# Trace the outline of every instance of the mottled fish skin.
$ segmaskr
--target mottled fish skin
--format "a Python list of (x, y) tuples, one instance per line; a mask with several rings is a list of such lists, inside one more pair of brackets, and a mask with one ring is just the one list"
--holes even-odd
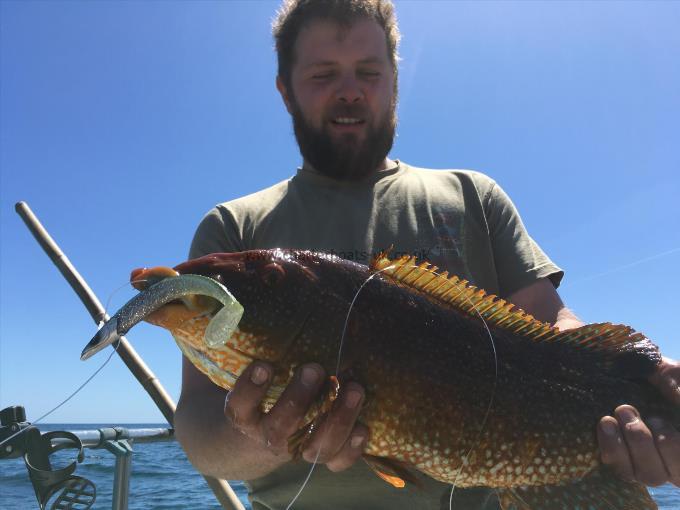
[[(570, 483), (594, 473), (600, 466), (595, 431), (598, 420), (623, 402), (637, 407), (644, 417), (651, 412), (677, 417), (677, 413), (642, 379), (644, 373), (632, 374), (632, 380), (604, 370), (595, 362), (600, 355), (565, 343), (531, 341), (498, 325), (487, 325), (476, 315), (462, 312), (384, 274), (377, 274), (361, 291), (348, 317), (338, 376), (341, 381), (352, 378), (366, 389), (366, 402), (359, 419), (372, 430), (365, 453), (405, 463), (438, 480), (461, 487), (485, 486), (511, 491)], [(222, 349), (207, 349), (201, 339), (209, 318), (194, 318), (170, 328), (184, 354), (217, 384), (228, 389), (251, 360), (262, 358), (275, 366), (274, 387), (264, 407), (269, 408), (300, 363), (319, 362), (329, 374), (335, 373), (341, 337), (352, 299), (374, 269), (329, 255), (291, 250), (262, 250), (231, 254), (213, 254), (176, 266), (178, 273), (206, 275), (224, 284), (246, 309), (238, 330)], [(659, 355), (652, 343), (643, 338), (640, 349), (645, 372), (653, 369)], [(651, 502), (629, 508), (655, 508)], [(165, 327), (163, 319), (150, 321)]]

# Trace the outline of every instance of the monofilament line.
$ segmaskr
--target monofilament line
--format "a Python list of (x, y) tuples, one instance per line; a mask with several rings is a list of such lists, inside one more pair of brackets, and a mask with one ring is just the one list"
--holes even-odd
[(320, 455), (321, 449), (321, 445), (316, 453), (315, 458), (307, 475), (305, 479), (301, 485), (298, 491), (286, 508), (286, 510), (291, 510), (292, 506), (296, 501), (308, 483), (314, 470), (314, 469), (317, 464)]
[(471, 304), (475, 311), (482, 321), (487, 332), (488, 333), (494, 357), (495, 371), (494, 381), (489, 402), (476, 439), (473, 443), (474, 445), (468, 450), (452, 484), (449, 500), (449, 510), (453, 510), (453, 496), (458, 480), (467, 461), (477, 444), (481, 439), (482, 433), (485, 427), (492, 408), (498, 381), (498, 362), (497, 353), (493, 336), (489, 328), (487, 323), (473, 302), (468, 297), (467, 301)]
[[(113, 349), (105, 361), (77, 388), (66, 398), (52, 409), (45, 413), (35, 420), (30, 423), (35, 426), (69, 401), (85, 387), (110, 361), (112, 357), (117, 350), (120, 344), (120, 340), (118, 340), (112, 345)], [(0, 447), (26, 430), (28, 429), (24, 428), (13, 434), (8, 437), (0, 443)], [(105, 311), (107, 309), (114, 294), (129, 284), (129, 282), (115, 289), (110, 295), (106, 303)], [(98, 325), (99, 329), (106, 322), (102, 320)]]
[(341, 358), (343, 346), (350, 315), (356, 301), (360, 293), (368, 282), (374, 277), (380, 273), (396, 267), (395, 265), (392, 265), (375, 272), (368, 277), (360, 286), (351, 302), (345, 319), (341, 336), (340, 343), (335, 371), (335, 375), (337, 378), (340, 368)]
[[(493, 405), (498, 378), (498, 362), (494, 339), (486, 321), (469, 297), (465, 300), (470, 304), (477, 314), (482, 322), (488, 334), (494, 357), (494, 366), (495, 374), (490, 399), (479, 429), (475, 443), (479, 441), (486, 424)], [(449, 510), (453, 510), (453, 494), (458, 480), (461, 474), (467, 460), (476, 447), (476, 444), (468, 450), (463, 459), (461, 465), (452, 484), (449, 500)], [(378, 271), (370, 276), (361, 286), (350, 306), (350, 311), (359, 293), (367, 282), (381, 271)], [(342, 340), (343, 340), (349, 317), (349, 311), (348, 313), (343, 331)], [(447, 278), (437, 271), (430, 271), (435, 275), (442, 278)], [(384, 271), (396, 267), (393, 265), (381, 270)], [(339, 358), (336, 370), (336, 375), (339, 368), (340, 360)], [(463, 293), (463, 288), (454, 298)], [(410, 267), (417, 268), (416, 264)]]
[[(340, 342), (337, 361), (334, 375), (337, 377), (339, 372), (342, 350), (344, 344), (344, 340), (350, 315), (357, 298), (359, 294), (364, 287), (373, 277), (382, 272), (397, 266), (389, 266), (372, 274), (362, 283), (353, 298), (348, 309), (340, 339)], [(306, 477), (298, 491), (286, 508), (286, 510), (290, 510), (308, 483), (315, 468), (318, 462), (318, 461), (323, 444), (323, 439), (317, 450), (315, 458)]]
[[(81, 385), (59, 404), (32, 422), (30, 423), (33, 425), (40, 423), (45, 418), (61, 407), (73, 398), (77, 394), (101, 371), (109, 362), (120, 344), (120, 341), (116, 341), (113, 346), (114, 348), (102, 365), (89, 376)], [(28, 429), (22, 429), (10, 436), (0, 443), (0, 447), (11, 439)]]
[[(476, 438), (473, 443), (478, 443), (488, 420), (493, 405), (498, 379), (498, 362), (494, 339), (486, 321), (478, 310), (475, 304), (468, 297), (466, 300), (472, 307), (482, 322), (488, 334), (494, 358), (494, 380), (490, 398)], [(360, 293), (369, 281), (382, 272), (387, 271), (396, 267), (395, 265), (391, 265), (371, 274), (361, 285), (355, 294), (351, 302), (345, 319), (341, 336), (335, 372), (336, 378), (339, 372), (343, 347), (349, 320), (351, 312)], [(285, 510), (291, 510), (292, 506), (298, 498), (309, 481), (318, 461), (323, 443), (322, 441), (316, 453), (316, 456), (306, 477), (296, 495), (288, 505)], [(463, 459), (461, 465), (452, 484), (449, 500), (449, 510), (453, 510), (453, 494), (458, 480), (461, 474), (467, 460), (476, 447), (476, 444), (468, 450)], [(430, 271), (435, 275), (442, 278), (447, 278), (437, 271)], [(417, 268), (417, 264), (410, 267)], [(459, 296), (464, 290), (458, 293)]]

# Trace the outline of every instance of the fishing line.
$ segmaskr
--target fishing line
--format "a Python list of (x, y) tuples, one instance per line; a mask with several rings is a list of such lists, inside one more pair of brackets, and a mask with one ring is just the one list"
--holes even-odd
[[(350, 315), (356, 300), (359, 294), (364, 287), (373, 277), (382, 272), (393, 268), (397, 266), (392, 265), (373, 273), (362, 283), (353, 298), (348, 309), (340, 339), (340, 343), (337, 362), (334, 376), (335, 375), (337, 378), (340, 366), (342, 349), (344, 344), (344, 340)], [(308, 483), (315, 468), (318, 462), (321, 450), (324, 444), (322, 440), (316, 453), (316, 456), (306, 477), (297, 493), (288, 505), (285, 510), (290, 510)]]
[[(104, 307), (105, 312), (108, 311), (112, 300), (115, 295), (123, 289), (133, 284), (129, 281), (128, 281), (116, 288), (110, 293), (108, 298)], [(135, 283), (140, 282), (144, 282), (149, 281), (146, 279), (135, 280)], [(98, 326), (101, 326), (101, 322)]]
[[(79, 386), (68, 396), (56, 406), (35, 420), (31, 422), (31, 425), (35, 425), (41, 423), (41, 421), (50, 415), (69, 401), (84, 388), (87, 384), (91, 382), (98, 373), (108, 364), (120, 345), (120, 340), (117, 340), (112, 344), (113, 348), (106, 360)], [(6, 439), (0, 442), (0, 447), (15, 437), (25, 432), (29, 428), (24, 428), (6, 438)], [(108, 301), (107, 299), (105, 310), (107, 310), (113, 295), (130, 283), (128, 283), (115, 289), (109, 296)], [(98, 329), (101, 328), (106, 321), (102, 320), (98, 325)]]
[(316, 456), (308, 473), (306, 477), (298, 491), (286, 508), (285, 510), (291, 510), (292, 506), (296, 501), (301, 494), (306, 485), (307, 485), (317, 463), (320, 455), (321, 447), (317, 451)]
[[(494, 356), (495, 370), (495, 375), (490, 400), (477, 436), (475, 443), (481, 442), (481, 436), (492, 408), (498, 381), (498, 362), (497, 353), (493, 336), (489, 328), (487, 323), (478, 310), (468, 297), (467, 301), (471, 304), (475, 311), (482, 321), (489, 337)], [(459, 478), (468, 459), (478, 444), (474, 444), (465, 455), (451, 488), (449, 500), (449, 510), (453, 510), (453, 495)]]
[[(481, 436), (489, 417), (492, 408), (498, 381), (498, 362), (497, 353), (493, 336), (489, 328), (487, 323), (473, 302), (468, 297), (465, 301), (469, 302), (483, 323), (489, 337), (494, 356), (495, 374), (490, 399), (475, 441), (477, 443), (481, 440)], [(351, 302), (345, 319), (341, 336), (335, 372), (336, 378), (339, 372), (343, 347), (350, 315), (353, 309), (358, 296), (369, 281), (382, 272), (387, 271), (396, 267), (396, 265), (391, 265), (373, 273), (360, 285)], [(317, 451), (316, 456), (306, 477), (297, 493), (285, 509), (290, 510), (302, 492), (309, 481), (318, 461), (323, 444), (322, 441)], [(476, 444), (466, 453), (452, 485), (449, 501), (449, 510), (453, 510), (453, 495), (458, 479), (461, 474), (467, 460), (477, 446)], [(430, 271), (438, 277), (447, 278), (440, 273), (436, 271)], [(454, 298), (460, 295), (466, 289), (462, 289)], [(418, 268), (416, 264), (409, 267)]]
[[(30, 424), (35, 425), (61, 407), (74, 397), (78, 393), (107, 365), (120, 344), (120, 341), (115, 341), (114, 350), (112, 350), (108, 357), (101, 366), (90, 375), (81, 385), (59, 404), (32, 422)], [(10, 436), (0, 443), (1, 446), (11, 439), (21, 434), (26, 430), (26, 428), (21, 430)]]
[(344, 345), (344, 341), (350, 315), (353, 308), (356, 300), (366, 284), (374, 277), (380, 273), (396, 267), (395, 265), (391, 265), (381, 270), (375, 272), (368, 277), (360, 286), (351, 302), (345, 319), (341, 336), (337, 362), (335, 372), (335, 376), (337, 377), (339, 372), (341, 359), (342, 350)]

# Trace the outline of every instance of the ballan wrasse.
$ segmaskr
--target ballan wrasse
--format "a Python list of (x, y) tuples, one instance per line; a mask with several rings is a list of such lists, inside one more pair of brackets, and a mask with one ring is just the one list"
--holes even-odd
[[(106, 324), (83, 352), (84, 358), (114, 340), (142, 318), (169, 330), (186, 357), (216, 384), (229, 390), (240, 373), (256, 358), (274, 364), (273, 383), (262, 406), (268, 412), (301, 363), (318, 362), (332, 375), (340, 354), (336, 383), (351, 378), (364, 386), (367, 397), (359, 419), (371, 429), (364, 457), (381, 477), (396, 484), (413, 469), (460, 488), (483, 486), (495, 488), (503, 509), (532, 510), (580, 509), (597, 510), (636, 510), (657, 508), (644, 486), (618, 478), (599, 462), (595, 424), (620, 404), (633, 404), (643, 416), (658, 415), (680, 425), (680, 410), (673, 408), (646, 380), (662, 359), (655, 344), (625, 325), (595, 324), (561, 332), (454, 276), (437, 273), (437, 268), (408, 257), (392, 260), (380, 254), (369, 267), (329, 255), (303, 251), (274, 249), (210, 255), (169, 268), (133, 270), (133, 285), (143, 291)], [(332, 397), (332, 391), (307, 415), (310, 422), (323, 413)], [(203, 276), (202, 283), (180, 283), (191, 274)], [(236, 326), (240, 312), (222, 283), (243, 307), (243, 316)], [(305, 438), (304, 429), (291, 444), (298, 449)], [(233, 311), (226, 320), (213, 315)]]

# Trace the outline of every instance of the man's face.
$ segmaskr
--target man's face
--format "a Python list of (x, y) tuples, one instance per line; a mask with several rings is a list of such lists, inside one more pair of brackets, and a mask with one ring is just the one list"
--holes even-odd
[(374, 20), (360, 19), (347, 28), (325, 20), (313, 21), (299, 33), (295, 47), (296, 57), (291, 76), (291, 85), (288, 90), (281, 81), (276, 82), (293, 119), (295, 133), (303, 158), (317, 170), (336, 179), (359, 179), (381, 167), (392, 145), (396, 124), (395, 106), (396, 100), (394, 72), (388, 57), (384, 30)]

